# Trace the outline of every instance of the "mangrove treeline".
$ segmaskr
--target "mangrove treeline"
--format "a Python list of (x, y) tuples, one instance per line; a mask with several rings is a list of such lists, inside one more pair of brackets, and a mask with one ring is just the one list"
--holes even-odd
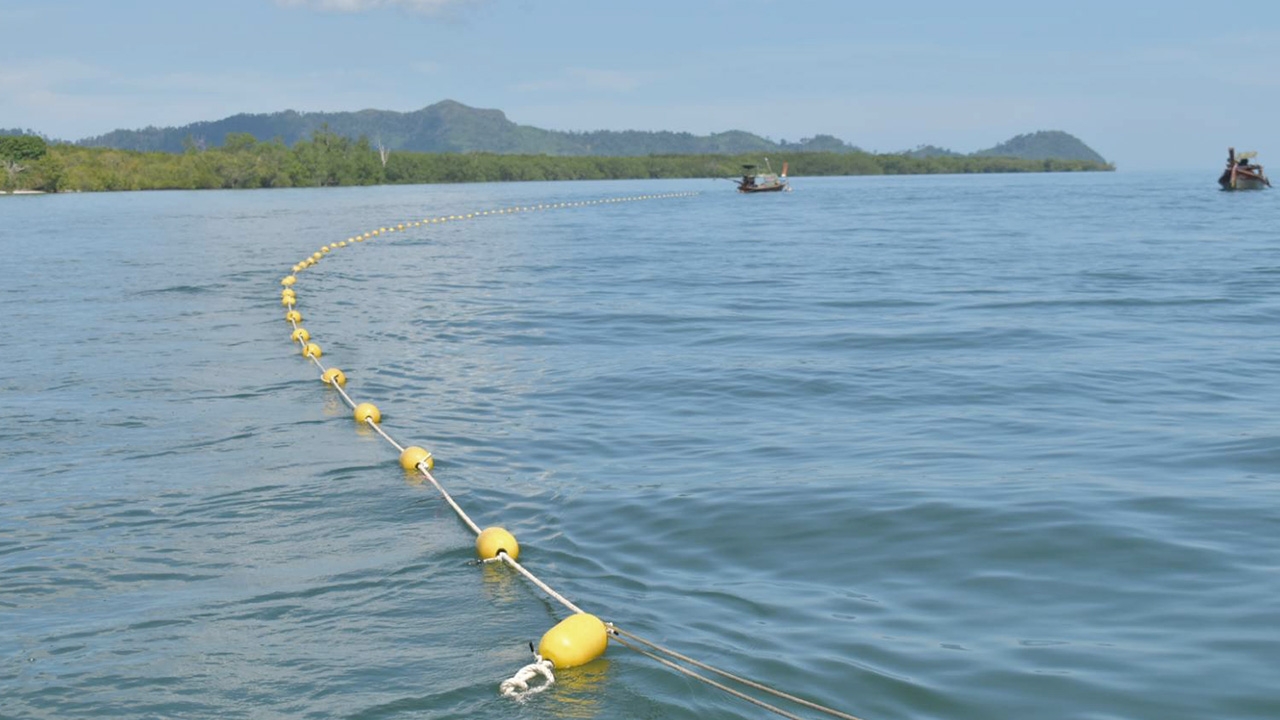
[[(259, 142), (250, 134), (229, 134), (221, 147), (202, 149), (191, 144), (183, 153), (142, 152), (49, 143), (34, 136), (0, 136), (0, 165), (6, 172), (0, 180), (5, 190), (88, 191), (294, 187), (516, 181), (731, 177), (740, 174), (741, 165), (761, 163), (758, 156), (708, 155), (656, 155), (640, 157), (517, 155), (482, 153), (450, 154), (381, 151), (364, 138), (354, 140), (327, 130), (318, 130), (308, 139), (287, 147), (282, 141)], [(905, 155), (856, 152), (830, 153), (791, 153), (774, 161), (788, 160), (792, 176), (818, 176), (1095, 171), (1115, 169), (1109, 164), (1080, 160), (1030, 160), (1011, 157), (910, 157)]]

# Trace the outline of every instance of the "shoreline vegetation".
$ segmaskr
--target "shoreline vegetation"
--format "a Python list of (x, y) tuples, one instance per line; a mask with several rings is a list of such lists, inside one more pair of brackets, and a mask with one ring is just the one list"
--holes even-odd
[[(625, 179), (730, 178), (739, 175), (743, 164), (760, 164), (759, 155), (727, 155), (571, 156), (389, 151), (373, 146), (365, 136), (354, 140), (322, 128), (290, 147), (278, 140), (262, 142), (249, 133), (230, 133), (222, 146), (202, 150), (191, 142), (182, 153), (148, 152), (48, 143), (38, 136), (0, 136), (0, 191), (66, 192), (125, 191), (180, 189), (230, 189), (487, 182)], [(905, 154), (879, 154), (862, 152), (789, 152), (775, 161), (788, 160), (792, 176), (827, 176), (1114, 171), (1112, 164), (1083, 160), (1048, 159), (1034, 160), (1000, 156), (945, 156), (915, 157)]]

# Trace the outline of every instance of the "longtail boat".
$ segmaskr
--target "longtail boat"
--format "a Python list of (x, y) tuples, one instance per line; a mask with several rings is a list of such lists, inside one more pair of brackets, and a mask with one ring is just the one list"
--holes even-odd
[(744, 193), (771, 192), (790, 191), (791, 189), (787, 181), (787, 175), (788, 163), (784, 162), (781, 176), (774, 174), (767, 158), (765, 158), (767, 172), (761, 173), (756, 173), (757, 165), (743, 165), (743, 173), (737, 187), (738, 191)]
[(1223, 190), (1255, 190), (1268, 188), (1272, 185), (1265, 176), (1261, 165), (1251, 164), (1250, 160), (1258, 154), (1252, 151), (1242, 153), (1237, 156), (1234, 148), (1229, 148), (1227, 166), (1218, 181)]

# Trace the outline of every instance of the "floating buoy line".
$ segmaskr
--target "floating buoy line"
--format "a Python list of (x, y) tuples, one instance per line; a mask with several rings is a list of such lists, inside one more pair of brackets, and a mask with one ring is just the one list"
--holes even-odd
[[(694, 197), (698, 192), (680, 192), (512, 207), (410, 221), (368, 231), (325, 245), (292, 267), (291, 273), (282, 279), (281, 303), (286, 309), (285, 318), (292, 328), (290, 339), (300, 347), (301, 354), (319, 368), (321, 381), (337, 392), (349, 407), (356, 422), (368, 426), (399, 452), (399, 464), (407, 471), (416, 471), (434, 487), (459, 518), (476, 536), (475, 545), (480, 564), (501, 563), (510, 567), (571, 613), (544, 634), (536, 647), (529, 643), (534, 659), (498, 685), (502, 695), (521, 701), (550, 688), (555, 682), (555, 671), (581, 666), (603, 655), (610, 639), (679, 673), (783, 717), (800, 720), (804, 718), (747, 692), (746, 688), (798, 706), (846, 720), (860, 720), (855, 716), (815, 703), (690, 658), (676, 651), (643, 638), (581, 609), (518, 562), (520, 547), (515, 537), (503, 527), (480, 528), (433, 475), (434, 458), (428, 450), (418, 445), (401, 445), (382, 427), (381, 411), (372, 403), (355, 401), (347, 390), (348, 376), (336, 367), (325, 367), (322, 349), (304, 326), (295, 285), (299, 275), (340, 250), (427, 225), (472, 220), (488, 216), (637, 201)], [(719, 681), (692, 668), (720, 677)]]

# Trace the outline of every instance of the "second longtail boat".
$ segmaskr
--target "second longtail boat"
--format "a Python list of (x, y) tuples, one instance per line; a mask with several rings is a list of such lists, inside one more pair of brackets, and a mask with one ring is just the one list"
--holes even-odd
[(1248, 161), (1256, 156), (1257, 152), (1246, 152), (1236, 155), (1234, 148), (1229, 148), (1227, 167), (1219, 178), (1218, 182), (1223, 190), (1249, 190), (1269, 188), (1271, 184), (1265, 176), (1261, 165), (1252, 164)]

